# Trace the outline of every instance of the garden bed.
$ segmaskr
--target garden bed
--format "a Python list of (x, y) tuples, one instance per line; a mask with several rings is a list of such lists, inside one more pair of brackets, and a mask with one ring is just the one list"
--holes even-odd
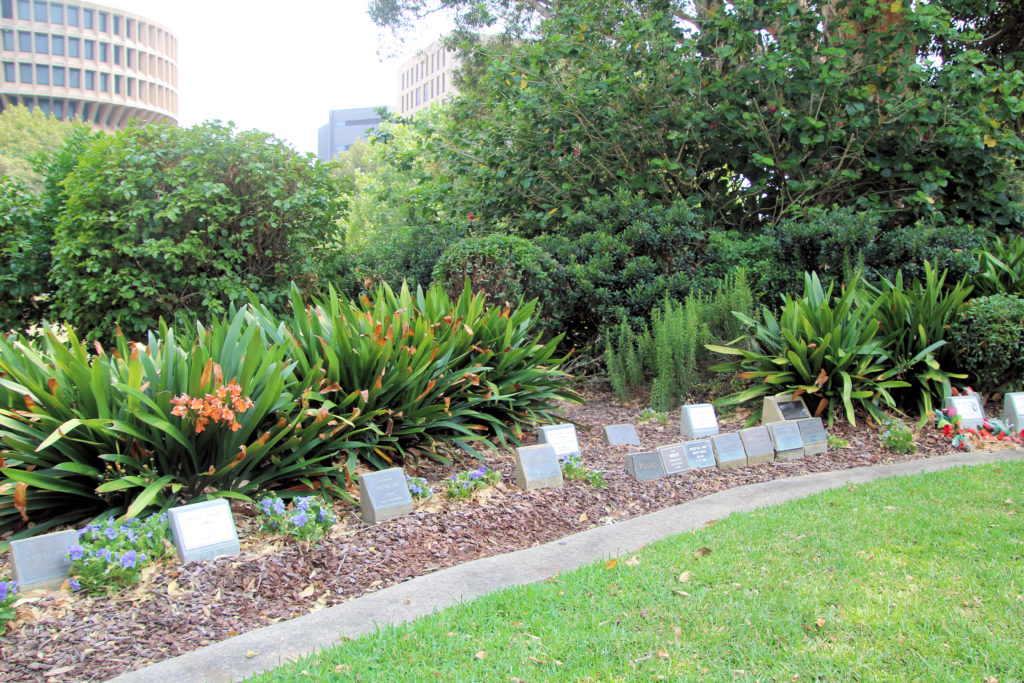
[[(781, 462), (726, 471), (708, 470), (689, 472), (644, 484), (630, 478), (623, 468), (623, 455), (633, 449), (609, 447), (602, 442), (602, 426), (636, 421), (640, 409), (620, 407), (601, 384), (583, 388), (587, 405), (565, 405), (565, 417), (578, 425), (585, 467), (601, 470), (609, 486), (600, 489), (578, 481), (567, 481), (562, 489), (522, 492), (514, 486), (512, 450), (488, 452), (487, 465), (501, 472), (504, 482), (463, 503), (436, 498), (419, 503), (414, 513), (370, 528), (358, 520), (356, 507), (338, 506), (339, 521), (328, 538), (306, 547), (287, 540), (269, 540), (256, 534), (255, 510), (235, 506), (242, 547), (240, 556), (180, 566), (174, 559), (148, 572), (140, 585), (113, 598), (90, 598), (65, 592), (47, 593), (21, 605), (20, 618), (0, 639), (0, 681), (44, 680), (48, 681), (103, 680), (278, 621), (321, 609), (444, 567), (537, 545), (601, 524), (612, 523), (740, 485), (806, 474), (946, 454), (952, 448), (938, 430), (926, 427), (917, 437), (918, 453), (894, 455), (879, 444), (880, 429), (871, 424), (836, 424), (831, 433), (849, 441), (849, 446), (801, 461)], [(680, 441), (677, 413), (664, 425), (648, 423), (636, 425), (645, 449)], [(476, 463), (470, 461), (450, 468), (424, 461), (414, 473), (427, 478), (438, 492), (441, 480)], [(723, 431), (740, 428), (744, 414), (721, 417)], [(5, 558), (0, 564), (0, 575), (10, 574)]]

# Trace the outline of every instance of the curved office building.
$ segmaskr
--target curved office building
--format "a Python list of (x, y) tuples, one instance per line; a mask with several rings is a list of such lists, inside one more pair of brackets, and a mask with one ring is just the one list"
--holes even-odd
[(178, 107), (177, 92), (177, 39), (164, 28), (143, 17), (103, 6), (88, 3), (35, 0), (0, 0), (0, 26), (3, 72), (0, 84), (0, 108), (20, 104), (39, 109), (60, 119), (79, 119), (103, 130), (112, 131), (125, 127), (129, 120), (176, 123)]

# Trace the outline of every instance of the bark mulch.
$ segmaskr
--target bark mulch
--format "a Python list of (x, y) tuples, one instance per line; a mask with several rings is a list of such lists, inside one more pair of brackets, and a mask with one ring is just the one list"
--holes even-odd
[[(602, 426), (637, 422), (639, 408), (619, 406), (603, 385), (584, 387), (587, 405), (566, 404), (565, 418), (577, 424), (585, 467), (602, 471), (609, 486), (597, 489), (577, 480), (560, 489), (523, 492), (514, 486), (514, 454), (512, 450), (489, 451), (486, 464), (502, 473), (503, 483), (461, 503), (435, 499), (419, 503), (414, 513), (369, 528), (358, 520), (354, 507), (338, 506), (339, 521), (328, 538), (311, 546), (257, 536), (253, 510), (235, 509), (243, 549), (239, 556), (183, 565), (173, 560), (153, 569), (134, 590), (107, 598), (87, 598), (65, 592), (40, 592), (19, 605), (19, 617), (0, 639), (0, 681), (60, 681), (103, 680), (275, 622), (309, 613), (444, 567), (545, 543), (598, 525), (612, 523), (740, 485), (807, 474), (939, 455), (952, 451), (948, 440), (930, 426), (917, 434), (917, 454), (895, 455), (879, 445), (879, 428), (869, 424), (837, 423), (830, 433), (848, 440), (849, 445), (802, 461), (773, 463), (725, 471), (711, 470), (692, 471), (648, 483), (637, 482), (624, 472), (623, 455), (631, 450), (604, 445)], [(680, 441), (678, 413), (662, 425), (648, 423), (636, 425), (645, 450)], [(477, 466), (473, 460), (451, 467), (422, 462), (414, 473), (427, 478), (439, 493), (441, 481), (456, 472)], [(740, 413), (721, 419), (723, 431), (738, 429), (745, 415)], [(10, 574), (5, 557), (0, 563), (0, 576)]]

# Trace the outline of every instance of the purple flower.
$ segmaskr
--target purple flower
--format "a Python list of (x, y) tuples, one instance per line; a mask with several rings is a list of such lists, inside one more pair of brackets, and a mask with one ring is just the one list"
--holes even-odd
[(110, 549), (106, 548), (102, 548), (94, 551), (92, 556), (101, 558), (108, 562), (112, 561), (111, 560), (111, 553)]
[(327, 518), (328, 514), (330, 514), (326, 509), (322, 508), (321, 508), (319, 512), (318, 521), (322, 522), (323, 521)]
[(69, 557), (72, 561), (81, 559), (84, 555), (84, 548), (80, 545), (76, 544), (69, 547), (68, 552)]
[(74, 591), (78, 591), (82, 588), (78, 580), (74, 578), (69, 578), (68, 581), (69, 588)]
[(10, 581), (0, 581), (0, 603), (7, 599), (9, 593), (12, 594), (16, 591), (17, 586), (16, 582)]
[(270, 514), (272, 502), (271, 498), (264, 498), (260, 500), (260, 504), (266, 514)]
[(279, 499), (274, 502), (272, 507), (273, 511), (278, 514), (283, 514), (285, 510), (285, 506), (284, 502)]
[(296, 509), (304, 511), (308, 509), (311, 502), (311, 497), (298, 497), (295, 501), (295, 505)]
[(123, 568), (130, 569), (135, 568), (137, 561), (137, 554), (135, 550), (130, 550), (121, 555), (120, 562)]
[(113, 540), (117, 538), (118, 533), (117, 530), (112, 527), (107, 527), (104, 532), (106, 536), (109, 540)]
[(300, 511), (294, 516), (292, 520), (296, 527), (302, 528), (306, 524), (307, 520), (307, 515), (305, 511)]

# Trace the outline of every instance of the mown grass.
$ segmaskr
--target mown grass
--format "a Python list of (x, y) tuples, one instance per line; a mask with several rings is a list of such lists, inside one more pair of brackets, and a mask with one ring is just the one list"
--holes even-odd
[(506, 590), (404, 625), (387, 628), (263, 675), (255, 680), (468, 681), (628, 680), (967, 681), (1021, 681), (1024, 673), (1024, 462), (1011, 462), (894, 479), (840, 489), (762, 511), (730, 517), (711, 526), (656, 543), (617, 561), (599, 562), (541, 584)]

